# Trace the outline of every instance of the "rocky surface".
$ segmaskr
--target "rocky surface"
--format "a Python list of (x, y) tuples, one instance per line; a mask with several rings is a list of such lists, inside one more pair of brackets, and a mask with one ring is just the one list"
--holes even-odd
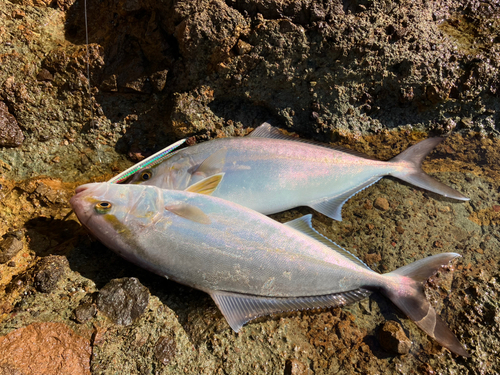
[[(238, 1), (137, 0), (88, 2), (90, 85), (86, 77), (86, 53), (82, 1), (17, 0), (0, 2), (0, 133), (7, 126), (10, 141), (0, 145), (0, 228), (2, 261), (0, 265), (0, 352), (0, 373), (32, 373), (45, 367), (47, 373), (211, 374), (215, 373), (330, 374), (394, 373), (417, 374), (500, 373), (497, 349), (500, 345), (499, 265), (500, 186), (499, 93), (500, 6), (494, 2), (467, 0), (422, 1)], [(312, 212), (314, 227), (352, 252), (378, 272), (387, 272), (424, 256), (449, 251), (459, 252), (463, 257), (428, 281), (426, 291), (434, 306), (471, 353), (469, 360), (448, 353), (378, 294), (349, 307), (309, 312), (298, 312), (257, 319), (235, 334), (207, 295), (156, 276), (123, 260), (90, 237), (70, 213), (68, 201), (77, 185), (90, 181), (102, 181), (181, 137), (189, 137), (189, 144), (227, 135), (242, 136), (265, 120), (304, 138), (343, 145), (385, 161), (428, 135), (449, 135), (425, 161), (424, 170), (470, 197), (470, 202), (455, 202), (386, 177), (347, 202), (340, 223), (302, 207), (272, 217), (283, 222)], [(413, 342), (406, 355), (397, 345), (384, 346), (379, 330), (389, 320), (400, 326), (397, 343)], [(116, 306), (129, 306), (123, 315), (113, 313)], [(19, 355), (29, 341), (31, 357)], [(67, 354), (65, 364), (57, 360), (62, 352)]]

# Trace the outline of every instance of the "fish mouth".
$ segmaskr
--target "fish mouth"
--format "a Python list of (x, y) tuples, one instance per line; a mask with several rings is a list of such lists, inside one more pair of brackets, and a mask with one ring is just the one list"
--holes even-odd
[(88, 186), (84, 185), (80, 185), (82, 186), (78, 186), (75, 190), (75, 195), (80, 193), (88, 189)]

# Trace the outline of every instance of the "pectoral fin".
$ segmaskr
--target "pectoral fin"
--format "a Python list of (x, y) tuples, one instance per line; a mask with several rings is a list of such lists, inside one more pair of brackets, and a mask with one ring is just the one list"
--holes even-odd
[(213, 299), (226, 319), (228, 323), (235, 332), (239, 331), (245, 323), (258, 317), (280, 312), (301, 310), (306, 309), (331, 307), (353, 303), (369, 296), (371, 292), (365, 289), (355, 289), (357, 290), (348, 291), (341, 293), (317, 296), (299, 297), (265, 297), (218, 291), (210, 293)]
[(213, 175), (202, 180), (192, 185), (185, 189), (185, 191), (201, 194), (210, 195), (214, 192), (222, 180), (225, 173), (218, 173), (220, 174)]
[(165, 206), (165, 209), (172, 213), (189, 220), (202, 224), (209, 224), (212, 222), (209, 218), (202, 210), (195, 206), (188, 204), (184, 202), (178, 202)]

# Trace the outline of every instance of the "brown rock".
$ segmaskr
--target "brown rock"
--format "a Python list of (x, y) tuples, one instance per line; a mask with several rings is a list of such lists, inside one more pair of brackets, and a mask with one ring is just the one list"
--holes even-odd
[(373, 206), (378, 209), (384, 211), (388, 210), (390, 206), (389, 207), (389, 203), (387, 199), (382, 197), (379, 197), (375, 199)]
[(381, 255), (377, 253), (372, 253), (374, 254), (367, 254), (365, 257), (365, 263), (369, 266), (373, 265), (373, 264), (381, 261)]
[(3, 102), (0, 101), (0, 147), (16, 147), (21, 145), (24, 140), (24, 136), (14, 116), (9, 113), (7, 105)]
[(409, 353), (412, 343), (406, 335), (403, 330), (400, 324), (394, 321), (387, 321), (381, 328), (378, 333), (379, 342), (384, 349), (389, 352), (399, 354), (405, 354)]
[(46, 69), (41, 69), (37, 75), (37, 80), (42, 81), (53, 81), (54, 79), (53, 75)]
[(177, 348), (175, 338), (171, 335), (167, 336), (162, 336), (158, 341), (155, 347), (155, 356), (158, 361), (167, 366), (175, 357)]
[(237, 45), (237, 51), (239, 55), (243, 55), (248, 53), (251, 51), (252, 47), (250, 44), (245, 42), (241, 40), (238, 40)]
[(22, 241), (17, 238), (13, 236), (9, 236), (0, 242), (0, 264), (6, 263), (10, 261), (23, 247)]
[(286, 361), (284, 372), (284, 375), (307, 375), (311, 373), (311, 372), (306, 366), (306, 365), (297, 359), (293, 358), (295, 359), (290, 359)]
[(437, 240), (438, 241), (435, 241), (433, 245), (435, 246), (433, 247), (439, 248), (443, 248), (443, 243), (441, 241)]
[(97, 309), (94, 304), (90, 303), (84, 303), (76, 308), (73, 313), (74, 319), (75, 320), (79, 323), (84, 323), (88, 321), (94, 317), (97, 313)]
[(69, 327), (61, 323), (35, 323), (26, 327), (20, 328), (0, 338), (0, 370), (4, 370), (6, 374), (35, 374), (82, 375), (90, 374), (90, 364), (91, 349), (89, 340), (83, 338), (75, 334)]

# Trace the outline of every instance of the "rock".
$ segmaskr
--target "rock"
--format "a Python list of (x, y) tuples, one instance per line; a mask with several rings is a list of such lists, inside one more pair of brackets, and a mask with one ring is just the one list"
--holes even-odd
[(238, 40), (236, 47), (239, 55), (243, 55), (248, 53), (251, 51), (252, 47), (249, 43), (247, 43), (241, 40)]
[(112, 320), (115, 324), (124, 325), (130, 325), (136, 319), (142, 315), (146, 308), (149, 302), (149, 290), (141, 284), (137, 278), (123, 278), (112, 280), (99, 291), (97, 299), (97, 308)]
[(373, 204), (374, 207), (380, 210), (385, 211), (389, 209), (389, 203), (387, 199), (382, 197), (377, 197), (379, 198), (376, 198)]
[(409, 353), (412, 343), (406, 335), (403, 330), (400, 324), (394, 321), (387, 321), (380, 329), (378, 333), (379, 342), (384, 349), (385, 350), (391, 353), (400, 354), (405, 354)]
[(44, 258), (38, 263), (37, 268), (36, 275), (34, 281), (34, 285), (37, 290), (44, 293), (49, 293), (57, 288), (57, 284), (69, 266), (68, 260), (64, 257), (60, 256), (51, 255)]
[(44, 68), (42, 69), (41, 69), (37, 75), (37, 80), (42, 81), (52, 81), (54, 80), (54, 76), (46, 69)]
[(90, 365), (91, 349), (89, 340), (77, 335), (67, 326), (61, 323), (35, 323), (28, 326), (15, 330), (4, 336), (0, 337), (0, 374), (13, 374), (17, 375), (28, 374), (34, 374), (35, 369), (37, 374), (82, 375), (90, 375)]
[(21, 145), (24, 140), (24, 136), (14, 116), (9, 113), (7, 105), (4, 102), (0, 101), (0, 147), (16, 147)]
[(5, 239), (0, 242), (0, 265), (8, 262), (23, 248), (23, 244), (21, 240), (16, 237), (15, 235), (11, 235), (7, 234)]
[(297, 359), (293, 358), (295, 359), (290, 359), (286, 361), (284, 372), (284, 375), (307, 375), (311, 373), (311, 372), (306, 366), (306, 365)]
[(84, 323), (88, 321), (93, 318), (96, 314), (97, 313), (97, 309), (94, 304), (90, 303), (84, 303), (76, 308), (73, 313), (74, 320), (75, 320), (79, 323)]
[(174, 358), (176, 354), (176, 350), (177, 348), (175, 339), (172, 334), (168, 336), (164, 336), (160, 337), (155, 347), (155, 356), (158, 361), (167, 366)]
[(368, 266), (372, 266), (372, 265), (381, 261), (381, 255), (378, 253), (374, 253), (370, 254), (367, 254), (365, 257), (365, 262)]

